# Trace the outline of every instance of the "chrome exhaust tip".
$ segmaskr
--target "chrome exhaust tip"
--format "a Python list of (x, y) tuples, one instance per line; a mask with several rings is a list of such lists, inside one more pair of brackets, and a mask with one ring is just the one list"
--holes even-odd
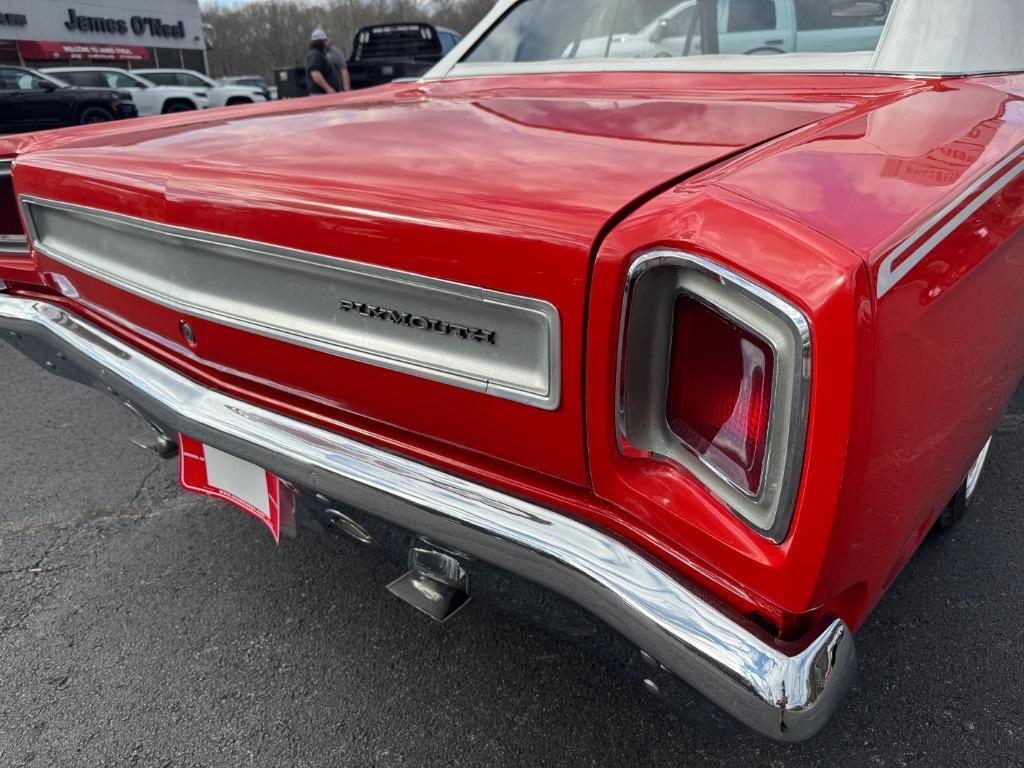
[(447, 621), (471, 600), (468, 585), (469, 577), (459, 558), (466, 556), (444, 551), (421, 539), (409, 551), (409, 571), (387, 586), (388, 591), (439, 623)]

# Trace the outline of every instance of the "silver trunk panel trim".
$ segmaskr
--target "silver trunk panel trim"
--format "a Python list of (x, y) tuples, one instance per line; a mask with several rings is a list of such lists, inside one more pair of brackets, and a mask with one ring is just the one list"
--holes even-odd
[(547, 302), (343, 259), (147, 221), (119, 214), (22, 195), (21, 200), (32, 243), (38, 251), (63, 264), (166, 307), (233, 327), (331, 354), (550, 410), (560, 406), (560, 321), (557, 309)]

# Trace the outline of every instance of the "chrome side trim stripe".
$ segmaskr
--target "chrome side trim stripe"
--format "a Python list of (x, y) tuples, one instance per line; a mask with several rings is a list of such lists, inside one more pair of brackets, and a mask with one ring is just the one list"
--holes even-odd
[[(887, 256), (880, 266), (877, 284), (877, 297), (881, 298), (941, 243), (982, 207), (1024, 172), (1024, 147), (1021, 147), (983, 175), (934, 216)], [(918, 245), (920, 239), (939, 224), (997, 176), (1014, 163), (1018, 164), (973, 200), (929, 238)], [(909, 255), (902, 257), (916, 245), (918, 246)]]
[(844, 623), (837, 619), (795, 644), (780, 643), (749, 622), (701, 597), (659, 564), (619, 538), (559, 512), (208, 389), (54, 305), (23, 298), (0, 296), (0, 329), (18, 332), (12, 343), (52, 371), (114, 394), (168, 433), (181, 432), (265, 468), (283, 478), (347, 502), (390, 523), (508, 571), (567, 597), (612, 627), (663, 666), (751, 728), (776, 740), (796, 741), (810, 738), (831, 719), (852, 681), (857, 666), (852, 635)]
[(557, 308), (547, 301), (439, 279), (357, 261), (159, 223), (82, 206), (22, 195), (20, 199), (32, 244), (37, 251), (62, 264), (189, 317), (202, 317), (217, 323), (303, 347), (553, 411), (560, 405), (561, 367), (560, 317)]

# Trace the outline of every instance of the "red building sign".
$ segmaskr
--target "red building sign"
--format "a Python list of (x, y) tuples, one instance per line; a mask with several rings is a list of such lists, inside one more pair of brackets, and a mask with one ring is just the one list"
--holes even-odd
[(144, 62), (150, 59), (147, 47), (142, 46), (122, 44), (104, 44), (49, 41), (18, 41), (18, 47), (23, 59), (31, 61), (51, 60), (56, 61), (99, 60)]

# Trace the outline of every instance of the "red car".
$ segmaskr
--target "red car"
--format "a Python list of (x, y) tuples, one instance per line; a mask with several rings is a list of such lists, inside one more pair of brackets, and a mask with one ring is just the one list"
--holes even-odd
[[(308, 516), (410, 565), (390, 590), (440, 620), (484, 596), (613, 652), (639, 684), (671, 701), (695, 689), (750, 728), (778, 740), (806, 740), (830, 721), (856, 673), (853, 635), (934, 525), (955, 523), (971, 498), (993, 429), (1024, 371), (1024, 114), (1024, 5), (1010, 0), (864, 2), (505, 0), (422, 80), (351, 94), (43, 133), (0, 142), (7, 175), (0, 180), (0, 325), (7, 340), (54, 372), (110, 393), (146, 422), (148, 447), (179, 458), (184, 486), (234, 502), (282, 537)], [(784, 6), (797, 12), (798, 52), (750, 56), (724, 49), (748, 34), (752, 53), (779, 35)], [(653, 24), (664, 57), (610, 58), (614, 41)], [(829, 51), (834, 29), (875, 28), (876, 50)]]

